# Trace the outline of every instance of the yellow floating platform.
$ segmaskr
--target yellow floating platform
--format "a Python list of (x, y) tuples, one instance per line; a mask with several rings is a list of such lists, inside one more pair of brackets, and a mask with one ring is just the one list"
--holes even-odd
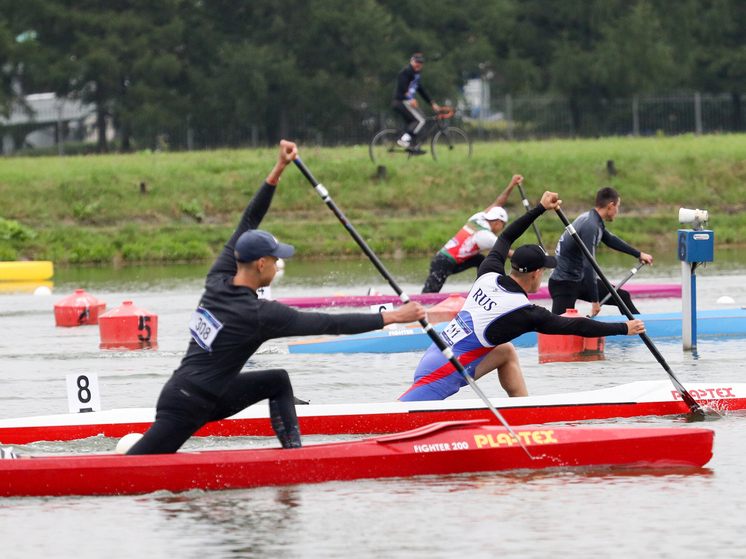
[(40, 281), (50, 279), (53, 275), (53, 263), (50, 261), (30, 261), (26, 262), (0, 262), (0, 281)]

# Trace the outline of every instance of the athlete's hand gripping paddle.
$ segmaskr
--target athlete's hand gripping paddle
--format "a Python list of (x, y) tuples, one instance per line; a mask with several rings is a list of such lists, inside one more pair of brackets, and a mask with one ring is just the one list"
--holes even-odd
[[(294, 162), (299, 169), (311, 184), (317, 193), (344, 226), (372, 263), (387, 282), (394, 290), (404, 304), (409, 303), (410, 299), (402, 290), (377, 257), (330, 197), (326, 188), (316, 180), (299, 157)], [(458, 360), (451, 349), (435, 331), (425, 317), (418, 321), (441, 352), (445, 356), (497, 418), (500, 422), (518, 442), (531, 460), (533, 458), (521, 439), (515, 433), (510, 426), (477, 385)]]
[[(613, 286), (609, 281), (592, 255), (574, 228), (565, 215), (561, 208), (554, 209), (563, 223), (567, 232), (571, 235), (577, 245), (591, 264), (598, 276), (602, 281), (617, 304), (620, 310), (627, 316), (629, 320), (634, 320), (634, 317)], [(668, 374), (674, 386), (690, 409), (692, 413), (704, 416), (704, 412), (700, 406), (688, 392), (684, 387), (670, 368), (660, 352), (646, 333), (642, 333), (638, 335)]]

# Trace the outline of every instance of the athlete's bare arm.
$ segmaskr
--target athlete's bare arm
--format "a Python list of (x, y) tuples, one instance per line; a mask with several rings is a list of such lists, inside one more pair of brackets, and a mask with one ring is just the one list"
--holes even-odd
[(494, 207), (502, 207), (506, 202), (508, 198), (514, 187), (522, 182), (524, 176), (517, 174), (515, 174), (507, 188), (503, 191), (493, 203), (484, 210), (485, 212)]

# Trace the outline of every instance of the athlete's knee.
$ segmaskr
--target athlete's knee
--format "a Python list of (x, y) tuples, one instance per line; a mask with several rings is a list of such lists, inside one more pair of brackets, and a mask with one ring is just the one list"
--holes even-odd
[(516, 365), (519, 363), (517, 351), (512, 343), (508, 342), (496, 347), (493, 351), (496, 367), (499, 368), (505, 367), (511, 365)]
[(288, 389), (292, 389), (289, 373), (284, 369), (273, 369), (269, 371), (273, 378), (273, 383), (280, 388)]

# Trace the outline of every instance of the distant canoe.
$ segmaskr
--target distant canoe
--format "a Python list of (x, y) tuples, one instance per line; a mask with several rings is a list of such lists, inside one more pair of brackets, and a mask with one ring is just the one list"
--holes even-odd
[(30, 261), (28, 262), (0, 262), (0, 281), (7, 281), (26, 282), (47, 280), (53, 276), (53, 263), (50, 261)]
[[(427, 349), (432, 342), (421, 326), (381, 330), (360, 334), (344, 336), (336, 336), (288, 343), (290, 353), (391, 353), (422, 350)], [(697, 337), (746, 335), (746, 310), (741, 308), (731, 309), (697, 311)], [(648, 337), (658, 339), (682, 337), (682, 324), (681, 313), (659, 313), (657, 314), (643, 314), (636, 316), (645, 322)], [(522, 335), (512, 341), (515, 347), (528, 347), (537, 345), (537, 335), (534, 331)], [(626, 317), (619, 315), (611, 315), (596, 318), (600, 321), (607, 322), (626, 321)], [(623, 336), (611, 336), (606, 338), (607, 343), (617, 340), (640, 339)], [(441, 332), (448, 323), (442, 323), (434, 325), (435, 332)]]
[[(392, 303), (397, 304), (402, 303), (397, 295), (354, 295), (348, 296), (338, 295), (336, 296), (279, 298), (278, 301), (297, 308), (353, 307), (362, 307)], [(681, 298), (681, 284), (661, 284), (639, 283), (637, 284), (625, 284), (624, 289), (637, 298)], [(424, 305), (437, 304), (449, 297), (452, 293), (430, 293), (426, 294), (409, 294), (410, 299)], [(536, 294), (529, 294), (529, 300), (550, 299), (547, 286), (542, 286)], [(465, 298), (469, 293), (463, 292), (457, 294)]]

